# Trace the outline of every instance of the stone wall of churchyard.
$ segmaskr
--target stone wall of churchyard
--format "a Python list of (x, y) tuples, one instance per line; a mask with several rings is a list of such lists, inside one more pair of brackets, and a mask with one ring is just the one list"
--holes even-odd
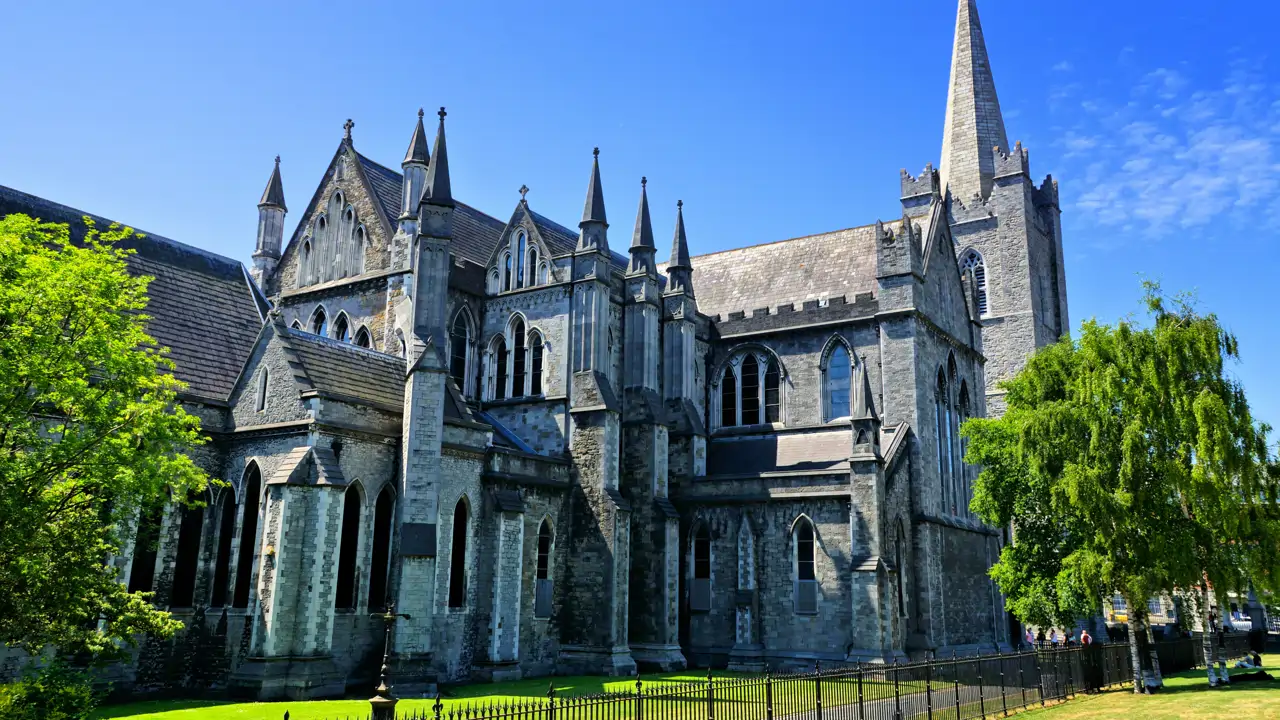
[[(759, 633), (772, 666), (811, 665), (814, 659), (843, 660), (852, 641), (847, 630), (852, 624), (849, 499), (835, 498), (802, 498), (761, 503), (699, 507), (688, 513), (682, 539), (685, 576), (683, 606), (688, 607), (688, 589), (692, 571), (692, 537), (698, 523), (705, 523), (711, 534), (711, 612), (690, 614), (688, 634), (688, 658), (692, 664), (724, 666), (735, 641), (735, 625), (739, 527), (742, 522), (750, 522), (756, 539), (756, 584), (759, 594)], [(794, 523), (803, 516), (814, 522), (816, 575), (819, 586), (817, 614), (798, 614), (795, 606)]]

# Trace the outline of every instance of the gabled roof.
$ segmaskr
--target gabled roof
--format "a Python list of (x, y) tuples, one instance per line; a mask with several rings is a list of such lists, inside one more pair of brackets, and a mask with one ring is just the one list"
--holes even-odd
[[(148, 333), (160, 344), (170, 349), (169, 356), (176, 364), (174, 375), (188, 385), (185, 395), (200, 399), (227, 400), (241, 369), (249, 357), (263, 321), (266, 303), (250, 282), (241, 262), (154, 234), (136, 235), (120, 245), (137, 251), (126, 262), (131, 273), (154, 276), (148, 290)], [(49, 222), (68, 223), (72, 241), (82, 241), (87, 231), (82, 219), (87, 214), (102, 231), (113, 221), (0, 185), (0, 216), (21, 213)]]
[[(877, 292), (875, 232), (874, 224), (815, 235), (695, 256), (691, 260), (698, 310), (705, 315), (726, 317), (732, 311), (746, 311), (792, 303), (799, 309), (804, 301), (843, 296), (851, 302), (857, 293)], [(659, 272), (665, 274), (668, 264), (659, 266)]]
[(749, 475), (767, 472), (792, 471), (823, 472), (847, 469), (852, 447), (852, 434), (848, 426), (840, 429), (815, 432), (716, 438), (709, 443), (708, 451), (707, 472), (708, 476)]
[(285, 457), (275, 472), (267, 481), (268, 485), (284, 484), (293, 485), (346, 487), (348, 483), (341, 470), (337, 458), (330, 449), (316, 446), (303, 446), (292, 449)]
[(340, 400), (365, 404), (392, 412), (401, 412), (403, 405), (406, 367), (404, 359), (280, 325), (276, 328), (290, 347), (301, 368), (294, 372), (300, 372), (320, 394)]

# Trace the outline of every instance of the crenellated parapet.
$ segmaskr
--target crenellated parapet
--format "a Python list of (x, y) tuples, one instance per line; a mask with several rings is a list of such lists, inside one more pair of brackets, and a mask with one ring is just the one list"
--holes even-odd
[(1023, 176), (1029, 180), (1030, 176), (1029, 163), (1029, 152), (1023, 148), (1019, 140), (1011, 151), (1005, 152), (999, 147), (993, 148), (994, 172), (994, 178), (998, 180), (1015, 176)]
[(912, 199), (922, 198), (926, 200), (936, 195), (941, 195), (941, 187), (938, 173), (932, 163), (928, 163), (918, 176), (912, 176), (905, 168), (900, 171), (901, 199), (905, 202)]
[(1032, 194), (1033, 201), (1037, 208), (1046, 208), (1060, 209), (1058, 185), (1057, 180), (1050, 175), (1046, 175), (1040, 186), (1036, 187)]

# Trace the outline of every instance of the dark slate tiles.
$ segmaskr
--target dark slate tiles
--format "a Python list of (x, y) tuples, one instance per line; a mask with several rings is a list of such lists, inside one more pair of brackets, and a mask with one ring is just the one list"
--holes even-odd
[(850, 429), (826, 430), (828, 431), (715, 438), (709, 444), (707, 474), (711, 476), (724, 475), (745, 475), (777, 471), (820, 471), (847, 468), (852, 448), (852, 437)]
[(400, 411), (403, 405), (406, 367), (404, 359), (370, 350), (298, 330), (286, 329), (289, 344), (293, 349), (306, 374), (318, 391), (394, 411)]

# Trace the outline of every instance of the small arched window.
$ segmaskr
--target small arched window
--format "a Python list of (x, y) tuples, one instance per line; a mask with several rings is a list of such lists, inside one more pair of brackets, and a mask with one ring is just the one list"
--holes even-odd
[(248, 608), (257, 545), (259, 508), (261, 488), (261, 478), (257, 464), (250, 464), (242, 483), (242, 513), (240, 539), (234, 591), (233, 608)]
[(344, 313), (340, 313), (334, 325), (333, 338), (343, 342), (350, 342), (350, 329), (347, 317)]
[(764, 423), (775, 423), (780, 422), (780, 374), (776, 358), (769, 357), (765, 370), (764, 379)]
[(398, 329), (396, 331), (396, 336), (399, 356), (403, 358), (407, 358), (407, 342), (402, 330)]
[(344, 494), (343, 513), (341, 529), (337, 579), (334, 608), (338, 610), (354, 610), (356, 606), (357, 591), (356, 586), (356, 565), (360, 531), (360, 518), (361, 508), (360, 495), (357, 486), (351, 485)]
[(232, 547), (235, 526), (235, 501), (233, 491), (229, 488), (222, 490), (218, 513), (219, 518), (217, 548), (214, 566), (214, 574), (210, 605), (219, 608), (226, 606), (231, 561)]
[(906, 587), (905, 583), (906, 565), (906, 536), (900, 519), (896, 524), (895, 564), (898, 607), (899, 615), (905, 617), (907, 613), (906, 608)]
[(297, 284), (300, 288), (310, 283), (310, 278), (312, 258), (312, 248), (310, 240), (305, 240), (302, 246), (299, 263)]
[(363, 272), (366, 243), (366, 232), (364, 226), (357, 227), (355, 238), (355, 255), (352, 259), (352, 273), (359, 274)]
[(538, 285), (546, 285), (549, 281), (549, 267), (547, 263), (542, 263), (539, 265), (538, 276)]
[(741, 425), (752, 425), (761, 423), (760, 412), (760, 378), (759, 363), (754, 354), (748, 354), (744, 359), (741, 365), (740, 378), (741, 391), (740, 395), (741, 411)]
[(264, 412), (266, 407), (267, 396), (269, 380), (269, 371), (264, 366), (259, 373), (255, 406), (257, 412)]
[(161, 505), (143, 509), (139, 514), (138, 524), (132, 556), (128, 587), (128, 593), (153, 591), (155, 570), (163, 510)]
[(200, 552), (201, 538), (204, 521), (204, 507), (195, 505), (197, 498), (193, 494), (181, 509), (181, 520), (171, 590), (170, 607), (193, 607)]
[(391, 537), (394, 513), (395, 498), (391, 486), (386, 486), (380, 493), (375, 506), (373, 541), (371, 556), (368, 604), (370, 610), (383, 609), (389, 604), (388, 589)]
[(291, 324), (290, 328), (294, 330), (301, 331), (302, 327), (301, 322), (295, 319)]
[(537, 248), (531, 244), (528, 251), (526, 264), (528, 276), (528, 285), (532, 286), (536, 284), (542, 284), (541, 280), (536, 278), (535, 274), (539, 267), (539, 254)]
[(525, 281), (527, 241), (526, 236), (522, 231), (517, 235), (516, 252), (517, 271), (516, 280), (516, 287), (525, 287)]
[(525, 325), (522, 319), (517, 316), (511, 322), (511, 335), (513, 343), (512, 356), (512, 397), (524, 397), (527, 393), (526, 383), (527, 357), (527, 351)]
[(496, 339), (492, 352), (492, 357), (494, 368), (492, 376), (493, 386), (491, 392), (491, 397), (496, 400), (502, 400), (507, 397), (508, 363), (507, 345), (504, 337), (500, 336)]
[(958, 489), (960, 509), (961, 514), (968, 514), (971, 492), (971, 484), (970, 469), (965, 460), (967, 450), (968, 440), (959, 434), (959, 428), (968, 419), (972, 417), (967, 383), (961, 380), (958, 398), (957, 430), (956, 434), (958, 449), (957, 465), (958, 469)]
[(826, 418), (828, 421), (851, 416), (851, 361), (850, 354), (842, 343), (836, 341), (827, 357), (824, 380), (824, 394)]
[(371, 335), (367, 328), (363, 326), (361, 326), (356, 333), (354, 343), (359, 347), (371, 349), (372, 347), (372, 342)]
[(540, 527), (538, 537), (535, 584), (534, 616), (538, 618), (548, 618), (552, 615), (553, 589), (549, 568), (551, 558), (553, 539), (553, 533), (549, 520), (544, 519)]
[(962, 272), (970, 274), (977, 297), (978, 310), (981, 317), (986, 317), (989, 313), (987, 280), (984, 261), (981, 255), (975, 250), (970, 249), (965, 253), (961, 266)]
[(323, 336), (327, 334), (328, 324), (326, 314), (323, 307), (318, 307), (312, 317), (310, 329), (312, 333)]
[(504, 274), (503, 279), (503, 291), (508, 291), (512, 289), (513, 276), (512, 257), (509, 252), (504, 254), (503, 259)]
[(802, 518), (795, 524), (794, 535), (795, 611), (799, 614), (813, 614), (817, 612), (816, 545), (814, 528), (807, 518)]
[(690, 610), (694, 612), (709, 612), (711, 608), (711, 539), (708, 526), (700, 522), (694, 534), (692, 544), (693, 576), (690, 594)]
[(731, 365), (727, 364), (724, 369), (720, 384), (721, 410), (722, 425), (727, 427), (739, 424), (737, 413), (737, 380)]
[(466, 569), (469, 513), (465, 498), (457, 503), (453, 517), (452, 540), (448, 596), (448, 608), (461, 608), (466, 606)]
[(450, 332), (450, 374), (458, 388), (464, 395), (467, 391), (467, 371), (470, 348), (470, 325), (465, 311), (459, 310), (455, 316)]
[(947, 378), (943, 370), (939, 368), (935, 392), (935, 429), (938, 455), (937, 460), (937, 468), (940, 484), (940, 496), (943, 513), (953, 506), (952, 500), (949, 488), (950, 482), (948, 472), (949, 467), (947, 460), (949, 453), (948, 447), (950, 439), (950, 409)]
[(545, 347), (541, 334), (535, 330), (529, 334), (531, 368), (530, 385), (530, 395), (538, 396), (543, 394), (543, 376)]

